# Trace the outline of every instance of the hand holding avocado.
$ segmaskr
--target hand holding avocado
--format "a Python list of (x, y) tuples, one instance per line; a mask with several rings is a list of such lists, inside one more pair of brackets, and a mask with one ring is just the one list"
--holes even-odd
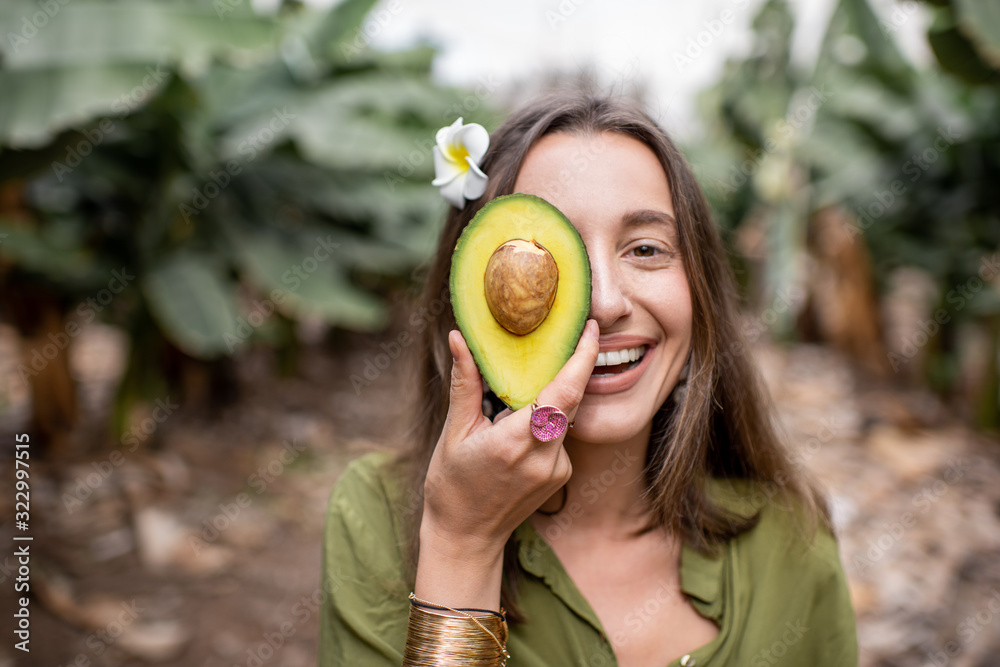
[[(590, 306), (591, 278), (587, 251), (576, 229), (555, 207), (539, 197), (517, 194), (493, 199), (478, 212), (458, 240), (451, 263), (450, 288), (453, 309), (460, 331), (451, 331), (448, 342), (453, 358), (448, 415), (430, 462), (424, 487), (424, 511), (421, 524), (416, 593), (437, 599), (462, 600), (465, 605), (494, 609), (499, 591), (504, 545), (517, 527), (567, 482), (573, 469), (563, 445), (565, 433), (533, 433), (530, 404), (535, 403), (572, 421), (596, 362), (599, 349), (597, 321), (586, 321)], [(514, 411), (504, 410), (492, 423), (483, 413), (483, 377), (495, 393)]]
[[(570, 478), (571, 465), (560, 438), (543, 444), (533, 437), (530, 429), (531, 407), (502, 413), (494, 424), (482, 414), (482, 379), (460, 332), (453, 331), (448, 338), (454, 360), (449, 413), (431, 461), (425, 486), (424, 519), (436, 533), (461, 542), (472, 538), (476, 543), (492, 545), (500, 550), (514, 529)], [(545, 386), (538, 396), (537, 403), (556, 406), (572, 420), (596, 361), (598, 350), (598, 328), (596, 322), (589, 321), (574, 353), (552, 382)]]
[[(453, 309), (460, 332), (452, 331), (448, 341), (454, 358), (449, 415), (430, 466), (441, 465), (446, 489), (470, 481), (468, 499), (458, 490), (454, 501), (477, 504), (477, 490), (500, 482), (496, 500), (510, 510), (510, 517), (499, 516), (494, 535), (485, 529), (480, 537), (503, 544), (516, 526), (570, 478), (570, 464), (559, 432), (532, 435), (528, 405), (534, 403), (572, 419), (596, 360), (598, 331), (595, 321), (591, 340), (580, 342), (590, 305), (591, 277), (588, 254), (579, 233), (565, 216), (548, 201), (533, 195), (514, 194), (495, 198), (481, 208), (459, 237), (453, 254), (449, 285)], [(500, 399), (516, 412), (503, 411), (492, 425), (482, 413), (482, 381), (480, 372)], [(445, 504), (436, 508), (434, 493), (441, 493), (429, 471), (424, 505), (432, 521), (453, 511)], [(479, 519), (476, 524), (461, 527), (459, 536), (483, 529)], [(456, 470), (462, 471), (463, 480), (454, 480)], [(538, 438), (550, 441), (544, 447)]]

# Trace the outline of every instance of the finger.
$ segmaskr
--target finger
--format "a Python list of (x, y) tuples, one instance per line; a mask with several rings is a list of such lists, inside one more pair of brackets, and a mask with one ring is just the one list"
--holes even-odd
[(508, 407), (503, 410), (496, 415), (493, 420), (493, 423), (496, 424), (515, 413)]
[(482, 419), (483, 398), (482, 379), (471, 353), (459, 330), (453, 330), (449, 333), (448, 342), (453, 358), (449, 404), (448, 421), (450, 428), (456, 428), (466, 433)]
[(575, 409), (583, 397), (586, 386), (591, 376), (596, 363), (599, 350), (599, 328), (596, 320), (590, 319), (587, 323), (574, 353), (552, 381), (541, 390), (538, 397), (539, 405), (552, 405), (569, 413)]

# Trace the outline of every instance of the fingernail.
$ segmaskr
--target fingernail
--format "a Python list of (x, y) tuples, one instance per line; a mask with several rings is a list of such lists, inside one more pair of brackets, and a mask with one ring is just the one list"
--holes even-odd
[(589, 333), (591, 337), (595, 340), (599, 340), (599, 327), (596, 321), (592, 319), (588, 321), (587, 325), (589, 328)]

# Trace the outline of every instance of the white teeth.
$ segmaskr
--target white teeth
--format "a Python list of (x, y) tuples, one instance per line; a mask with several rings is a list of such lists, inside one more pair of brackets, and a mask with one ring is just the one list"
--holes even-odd
[(642, 357), (645, 351), (645, 345), (633, 348), (604, 352), (600, 352), (595, 366), (610, 366), (637, 361)]

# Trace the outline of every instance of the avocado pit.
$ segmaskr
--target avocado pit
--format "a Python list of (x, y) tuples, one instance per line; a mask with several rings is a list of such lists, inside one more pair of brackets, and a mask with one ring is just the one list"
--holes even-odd
[(525, 335), (536, 329), (546, 319), (554, 303), (558, 281), (558, 268), (554, 259), (546, 248), (534, 241), (515, 239), (500, 245), (488, 260), (485, 275), (485, 298), (492, 315), (503, 328), (516, 335)]

